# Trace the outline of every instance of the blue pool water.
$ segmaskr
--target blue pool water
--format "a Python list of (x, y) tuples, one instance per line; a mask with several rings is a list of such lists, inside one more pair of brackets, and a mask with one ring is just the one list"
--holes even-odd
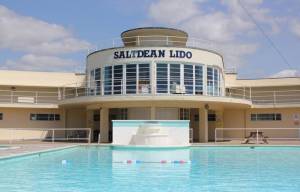
[[(124, 192), (149, 191), (153, 192), (160, 191), (180, 192), (191, 191), (227, 191), (248, 192), (257, 191), (261, 192), (286, 191), (300, 191), (300, 148), (294, 147), (257, 147), (253, 149), (246, 147), (197, 147), (171, 150), (165, 149), (158, 150), (150, 149), (115, 149), (108, 147), (86, 147), (82, 146), (55, 152), (44, 153), (40, 155), (29, 156), (6, 160), (0, 160), (0, 192), (20, 191), (25, 192), (40, 191), (55, 192), (53, 191), (75, 192), (83, 191)], [(191, 160), (191, 163), (180, 164), (176, 163), (170, 163), (162, 164), (157, 162), (161, 160)], [(142, 161), (142, 163), (121, 163), (129, 159)]]

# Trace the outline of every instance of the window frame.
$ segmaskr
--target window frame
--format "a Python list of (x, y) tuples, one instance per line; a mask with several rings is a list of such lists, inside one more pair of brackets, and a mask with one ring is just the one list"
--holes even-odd
[(60, 121), (61, 119), (60, 114), (56, 113), (30, 113), (30, 120), (33, 121)]
[(253, 121), (282, 121), (282, 114), (280, 113), (251, 113), (250, 116), (250, 120)]

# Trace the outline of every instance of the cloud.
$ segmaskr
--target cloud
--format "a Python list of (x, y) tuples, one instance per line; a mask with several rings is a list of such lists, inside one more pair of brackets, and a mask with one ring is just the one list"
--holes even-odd
[(299, 37), (300, 37), (300, 21), (299, 20), (295, 20), (295, 19), (291, 21), (290, 24), (290, 29), (293, 34)]
[(149, 9), (149, 13), (152, 17), (155, 20), (163, 23), (172, 24), (176, 24), (181, 22), (191, 17), (196, 14), (197, 14), (198, 10), (193, 0), (183, 0), (185, 1), (179, 0), (172, 0), (172, 2), (169, 1), (171, 0), (162, 0), (155, 3), (151, 4)]
[[(177, 28), (181, 28), (187, 31), (191, 37), (194, 37), (203, 41), (200, 47), (216, 50), (224, 56), (226, 67), (235, 67), (243, 64), (246, 56), (255, 53), (259, 46), (259, 42), (244, 41), (245, 39), (253, 37), (253, 34), (257, 34), (257, 29), (255, 25), (245, 12), (237, 0), (221, 0), (217, 8), (212, 10), (207, 8), (207, 1), (190, 0), (186, 1), (172, 2), (165, 0), (159, 0), (152, 3), (148, 13), (151, 24), (163, 24)], [(262, 7), (263, 0), (242, 0), (243, 5), (257, 21), (265, 27), (269, 29), (270, 33), (276, 33), (279, 31), (279, 27), (274, 19), (270, 15), (270, 10)], [(191, 13), (188, 12), (192, 9)], [(186, 13), (185, 15), (181, 13)]]
[(31, 17), (25, 16), (20, 15), (5, 7), (0, 5), (0, 49), (9, 49), (14, 51), (18, 51), (28, 53), (40, 54), (45, 55), (57, 55), (81, 51), (88, 49), (91, 45), (86, 41), (75, 38), (71, 32), (66, 29), (62, 26), (55, 24), (51, 24)]
[(300, 77), (300, 71), (291, 69), (287, 69), (289, 70), (283, 70), (270, 76), (271, 78), (275, 78), (290, 77)]
[(1, 69), (16, 70), (20, 70), (41, 71), (57, 71), (58, 67), (61, 71), (70, 71), (72, 68), (74, 72), (75, 70), (73, 69), (79, 69), (77, 68), (81, 65), (78, 62), (70, 59), (64, 59), (59, 57), (51, 56), (42, 56), (31, 54), (27, 54), (16, 60), (7, 60), (3, 66), (1, 66)]

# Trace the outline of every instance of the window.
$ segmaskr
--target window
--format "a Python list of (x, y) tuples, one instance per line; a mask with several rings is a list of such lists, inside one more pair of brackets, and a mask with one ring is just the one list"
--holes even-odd
[(129, 94), (136, 94), (136, 88), (137, 84), (136, 86), (137, 80), (137, 65), (135, 64), (129, 64), (127, 65), (126, 66), (126, 93)]
[(106, 66), (104, 70), (104, 95), (110, 95), (112, 92), (112, 66)]
[(207, 70), (207, 95), (214, 96), (220, 96), (220, 76), (219, 69), (210, 67), (208, 67)]
[(101, 93), (101, 68), (96, 68), (94, 74), (95, 85), (96, 87), (95, 86), (96, 95), (100, 95)]
[(30, 120), (41, 121), (56, 121), (60, 120), (60, 115), (58, 114), (30, 114)]
[(3, 120), (3, 113), (0, 113), (0, 120)]
[(156, 75), (156, 79), (157, 77), (156, 82), (157, 86), (156, 91), (158, 93), (168, 93), (168, 64), (157, 64)]
[(203, 67), (201, 66), (197, 66), (196, 64), (195, 69), (195, 94), (203, 95)]
[(98, 122), (100, 121), (100, 114), (96, 113), (94, 113), (93, 116), (93, 121)]
[(269, 114), (265, 113), (263, 114), (251, 114), (251, 121), (278, 121), (282, 120), (282, 117), (280, 113), (271, 113)]
[(213, 68), (208, 67), (207, 70), (207, 95), (211, 95), (212, 97), (213, 93)]
[(216, 121), (216, 114), (208, 114), (208, 121)]
[(213, 80), (214, 84), (214, 96), (219, 96), (219, 73), (218, 69), (215, 69), (214, 67), (214, 76)]
[(170, 92), (172, 93), (176, 93), (176, 86), (180, 86), (181, 85), (180, 82), (181, 77), (180, 68), (180, 64), (170, 64), (170, 83), (169, 81), (170, 88)]
[(114, 87), (113, 85), (114, 92), (112, 93), (117, 94), (122, 94), (122, 90), (123, 76), (123, 65), (115, 65), (114, 68)]
[(190, 109), (186, 108), (180, 108), (180, 112), (179, 115), (180, 115), (179, 119), (182, 120), (190, 120)]
[(194, 76), (193, 73), (193, 65), (184, 65), (184, 78), (185, 92), (188, 94), (193, 94), (193, 83), (194, 85), (193, 76)]
[(138, 74), (139, 78), (138, 83), (139, 89), (139, 93), (146, 94), (151, 92), (150, 79), (150, 65), (148, 64), (139, 64), (139, 76)]

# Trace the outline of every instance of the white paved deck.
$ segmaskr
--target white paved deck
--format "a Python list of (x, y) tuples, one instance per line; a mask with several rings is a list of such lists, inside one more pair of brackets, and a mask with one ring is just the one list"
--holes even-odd
[[(5, 149), (0, 149), (0, 159), (2, 158), (9, 157), (18, 156), (20, 155), (33, 153), (37, 152), (41, 152), (45, 151), (52, 150), (69, 147), (76, 146), (80, 144), (74, 143), (63, 143), (57, 142), (59, 143), (40, 142), (29, 142), (31, 143), (26, 142), (25, 143), (21, 143), (9, 144), (2, 143), (1, 145), (9, 146), (13, 148)], [(79, 143), (82, 144), (84, 143)]]

